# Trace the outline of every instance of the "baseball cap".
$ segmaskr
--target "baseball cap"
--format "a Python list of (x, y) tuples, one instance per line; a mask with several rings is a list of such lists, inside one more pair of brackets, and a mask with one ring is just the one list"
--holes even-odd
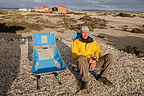
[(90, 32), (88, 26), (82, 26), (80, 33), (81, 31), (81, 33), (84, 32)]

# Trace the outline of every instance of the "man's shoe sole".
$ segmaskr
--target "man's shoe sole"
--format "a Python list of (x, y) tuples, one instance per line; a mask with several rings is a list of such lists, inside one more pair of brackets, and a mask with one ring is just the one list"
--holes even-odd
[(89, 90), (87, 89), (81, 89), (81, 91), (86, 92)]

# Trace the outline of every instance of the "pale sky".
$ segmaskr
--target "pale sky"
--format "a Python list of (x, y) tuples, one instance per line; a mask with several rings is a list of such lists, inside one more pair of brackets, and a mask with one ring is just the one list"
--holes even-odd
[(88, 9), (93, 9), (110, 10), (117, 10), (138, 11), (143, 11), (144, 13), (144, 0), (0, 0), (0, 8), (31, 8), (45, 6), (53, 7), (54, 6), (65, 6), (69, 8), (70, 9), (78, 9), (82, 10), (83, 8), (83, 10)]

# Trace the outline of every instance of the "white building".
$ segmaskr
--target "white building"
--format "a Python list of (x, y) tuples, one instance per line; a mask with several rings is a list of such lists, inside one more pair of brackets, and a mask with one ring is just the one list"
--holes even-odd
[(32, 11), (32, 9), (24, 8), (20, 8), (19, 11)]

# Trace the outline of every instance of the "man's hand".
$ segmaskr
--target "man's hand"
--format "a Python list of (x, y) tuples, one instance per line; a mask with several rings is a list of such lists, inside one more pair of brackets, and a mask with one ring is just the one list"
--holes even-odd
[(96, 60), (94, 60), (91, 58), (90, 57), (89, 63), (95, 63), (96, 65)]
[(90, 66), (90, 69), (93, 71), (96, 67), (96, 60), (94, 60), (90, 58), (89, 62)]

